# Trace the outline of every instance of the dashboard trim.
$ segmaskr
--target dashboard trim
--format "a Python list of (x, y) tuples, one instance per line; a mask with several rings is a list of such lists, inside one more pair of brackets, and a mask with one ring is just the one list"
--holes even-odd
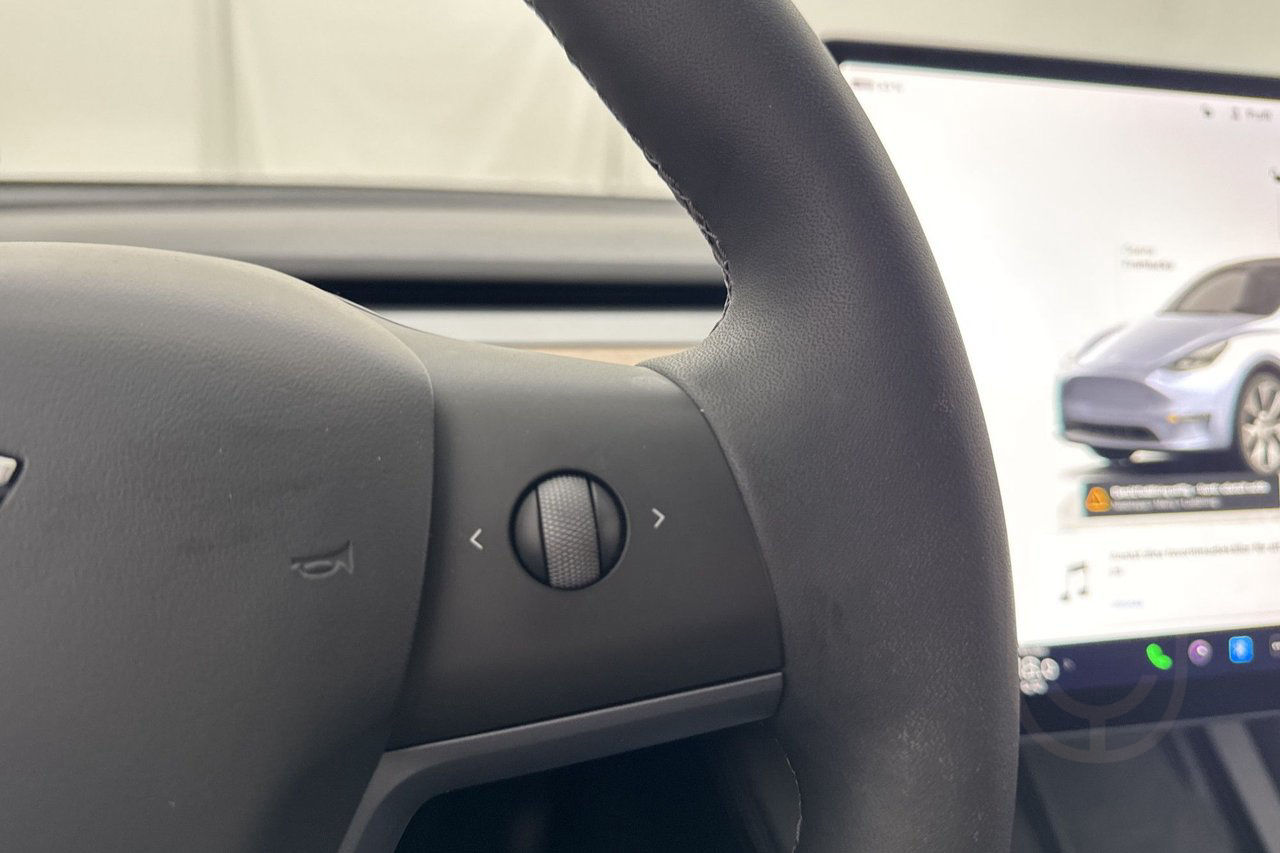
[(783, 675), (775, 672), (730, 682), (525, 725), (385, 752), (371, 779), (340, 848), (340, 853), (376, 853), (394, 848), (410, 819), (426, 800), (447, 791), (587, 761), (765, 719), (775, 712), (782, 693)]

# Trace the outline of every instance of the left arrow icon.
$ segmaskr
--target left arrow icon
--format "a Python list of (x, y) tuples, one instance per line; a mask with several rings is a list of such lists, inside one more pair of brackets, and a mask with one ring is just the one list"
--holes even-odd
[(482, 528), (476, 530), (469, 539), (470, 543), (478, 550), (483, 551), (485, 547), (479, 541), (479, 537), (482, 532)]

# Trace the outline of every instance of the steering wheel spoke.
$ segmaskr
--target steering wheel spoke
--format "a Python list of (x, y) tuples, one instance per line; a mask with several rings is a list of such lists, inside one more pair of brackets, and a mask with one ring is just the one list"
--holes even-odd
[[(398, 747), (487, 731), (780, 670), (781, 650), (773, 596), (741, 497), (708, 424), (684, 392), (653, 370), (465, 344), (401, 329), (401, 334), (429, 366), (436, 399), (436, 497), (423, 612), (391, 745)], [(523, 566), (513, 540), (516, 516), (531, 488), (566, 474), (592, 480), (615, 497), (623, 516), (621, 557), (600, 580), (578, 589), (559, 589)], [(542, 494), (542, 525), (587, 528), (593, 551), (596, 547), (592, 507), (552, 507)]]

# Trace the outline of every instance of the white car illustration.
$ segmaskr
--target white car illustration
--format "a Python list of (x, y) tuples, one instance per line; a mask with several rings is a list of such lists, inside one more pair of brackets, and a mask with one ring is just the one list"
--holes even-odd
[(1104, 331), (1086, 344), (1059, 378), (1062, 437), (1090, 447), (1108, 460), (1126, 461), (1134, 451), (1145, 449), (1177, 453), (1229, 453), (1238, 463), (1259, 474), (1272, 475), (1280, 468), (1280, 257), (1233, 263), (1216, 269), (1195, 280), (1164, 308), (1151, 316)]

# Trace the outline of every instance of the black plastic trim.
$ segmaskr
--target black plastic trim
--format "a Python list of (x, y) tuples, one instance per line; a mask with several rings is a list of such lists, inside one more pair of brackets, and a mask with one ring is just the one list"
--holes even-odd
[(419, 807), (432, 797), (450, 790), (573, 764), (764, 719), (773, 714), (781, 697), (783, 674), (773, 673), (531, 724), (386, 752), (376, 769), (340, 849), (341, 853), (380, 853), (393, 849), (403, 830)]
[(519, 283), (532, 282), (594, 285), (663, 283), (671, 287), (720, 285), (721, 274), (697, 229), (671, 199), (583, 197), (384, 188), (295, 186), (29, 183), (0, 181), (0, 240), (109, 243), (194, 252), (256, 263), (311, 281), (374, 282)]

